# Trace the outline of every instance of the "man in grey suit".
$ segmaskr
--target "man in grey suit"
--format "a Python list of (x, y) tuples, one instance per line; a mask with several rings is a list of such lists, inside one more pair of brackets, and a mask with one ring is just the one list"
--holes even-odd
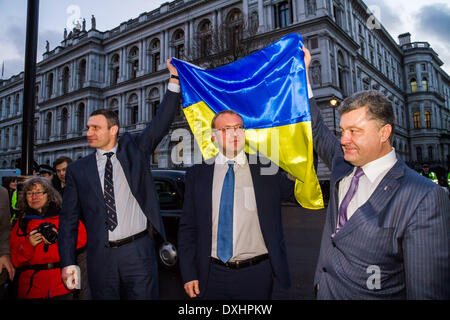
[[(341, 138), (340, 142), (325, 125), (314, 99), (310, 99), (314, 148), (320, 157), (331, 170), (330, 197), (315, 277), (314, 285), (318, 299), (450, 299), (450, 201), (443, 189), (409, 168), (397, 157), (392, 145), (395, 120), (392, 105), (386, 97), (377, 91), (364, 91), (353, 95), (344, 100), (339, 109)], [(308, 51), (304, 48), (307, 67), (311, 59)]]

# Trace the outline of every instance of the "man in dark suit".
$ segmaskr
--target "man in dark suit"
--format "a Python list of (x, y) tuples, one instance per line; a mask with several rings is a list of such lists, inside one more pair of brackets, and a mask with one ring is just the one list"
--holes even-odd
[(179, 105), (179, 83), (176, 70), (168, 60), (167, 65), (171, 75), (167, 92), (154, 119), (139, 135), (125, 133), (121, 138), (117, 139), (119, 128), (118, 119), (114, 112), (106, 110), (97, 110), (92, 113), (88, 122), (87, 139), (90, 147), (97, 148), (94, 153), (70, 164), (67, 169), (63, 205), (60, 215), (59, 248), (61, 258), (62, 278), (68, 287), (73, 287), (73, 276), (75, 272), (75, 257), (76, 229), (80, 215), (86, 226), (88, 236), (87, 253), (87, 264), (91, 296), (95, 299), (154, 299), (158, 297), (158, 281), (157, 262), (152, 235), (153, 229), (164, 237), (164, 231), (159, 210), (159, 204), (150, 169), (150, 156), (168, 130)]
[[(351, 96), (344, 100), (339, 109), (341, 116), (340, 124), (341, 138), (340, 142), (325, 125), (314, 99), (310, 99), (313, 138), (315, 150), (331, 171), (330, 196), (314, 283), (318, 299), (450, 299), (450, 202), (444, 190), (408, 167), (396, 154), (392, 146), (395, 120), (392, 105), (386, 97), (377, 91), (365, 91)], [(311, 58), (308, 51), (304, 48), (307, 67)]]
[(180, 220), (178, 236), (180, 267), (186, 293), (192, 298), (197, 297), (204, 299), (270, 299), (273, 285), (273, 276), (285, 287), (289, 287), (290, 281), (281, 217), (281, 204), (283, 200), (294, 201), (294, 182), (290, 180), (276, 167), (276, 173), (265, 175), (263, 168), (275, 165), (265, 160), (266, 166), (261, 163), (256, 155), (246, 155), (243, 150), (245, 139), (242, 118), (235, 112), (228, 110), (218, 113), (212, 121), (212, 138), (220, 151), (213, 161), (195, 165), (187, 170), (183, 213)]

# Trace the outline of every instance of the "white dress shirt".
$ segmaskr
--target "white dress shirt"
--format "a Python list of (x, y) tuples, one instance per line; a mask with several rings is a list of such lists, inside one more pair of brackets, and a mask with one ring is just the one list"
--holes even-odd
[(116, 241), (136, 234), (147, 229), (147, 219), (131, 191), (127, 180), (121, 165), (116, 156), (117, 144), (113, 149), (108, 151), (97, 149), (96, 156), (98, 170), (102, 188), (104, 191), (104, 181), (105, 169), (107, 158), (104, 154), (108, 152), (114, 152), (114, 156), (111, 156), (111, 161), (113, 168), (113, 174), (114, 194), (118, 224), (114, 230), (109, 232), (109, 241)]
[(235, 183), (233, 215), (233, 255), (230, 261), (243, 260), (267, 253), (268, 253), (262, 234), (259, 221), (252, 178), (249, 165), (244, 151), (242, 151), (233, 159), (227, 159), (220, 151), (215, 161), (213, 180), (212, 201), (212, 243), (211, 256), (217, 259), (217, 238), (220, 202), (223, 183), (229, 167), (227, 161), (234, 160)]
[[(347, 210), (347, 218), (350, 219), (354, 212), (368, 200), (388, 171), (394, 166), (397, 161), (394, 147), (390, 152), (384, 156), (368, 163), (361, 167), (364, 173), (359, 179), (358, 187), (356, 192), (349, 204)], [(339, 207), (350, 187), (352, 179), (356, 170), (356, 166), (351, 174), (343, 178), (339, 183), (339, 190), (338, 194), (339, 198)]]

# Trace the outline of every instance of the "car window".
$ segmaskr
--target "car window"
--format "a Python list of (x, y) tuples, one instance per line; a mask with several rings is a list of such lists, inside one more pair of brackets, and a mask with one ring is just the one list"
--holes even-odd
[(181, 197), (177, 193), (177, 191), (173, 184), (170, 181), (162, 179), (155, 179), (155, 184), (158, 196), (159, 197), (160, 209), (165, 210), (169, 210), (182, 209), (182, 201)]

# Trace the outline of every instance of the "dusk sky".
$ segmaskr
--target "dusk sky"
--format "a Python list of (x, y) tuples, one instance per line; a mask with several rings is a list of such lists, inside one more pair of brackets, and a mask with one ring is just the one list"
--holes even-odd
[[(50, 50), (59, 45), (63, 38), (63, 31), (76, 15), (86, 19), (86, 28), (90, 30), (92, 13), (96, 18), (96, 28), (102, 32), (116, 27), (122, 22), (138, 17), (141, 13), (153, 10), (160, 6), (166, 0), (129, 0), (125, 1), (117, 0), (40, 0), (39, 32), (38, 41), (38, 61), (42, 61), (42, 55), (45, 50), (46, 39), (50, 44)], [(450, 4), (442, 0), (429, 0), (425, 1), (411, 0), (398, 0), (394, 1), (382, 0), (366, 0), (365, 3), (371, 8), (375, 8), (374, 14), (378, 15), (382, 24), (396, 42), (399, 34), (410, 31), (413, 41), (428, 41), (444, 63), (443, 68), (450, 75)], [(23, 71), (24, 59), (27, 0), (0, 0), (0, 20), (2, 24), (0, 31), (0, 78), (6, 79)], [(1, 66), (4, 62), (4, 74), (1, 78)]]

